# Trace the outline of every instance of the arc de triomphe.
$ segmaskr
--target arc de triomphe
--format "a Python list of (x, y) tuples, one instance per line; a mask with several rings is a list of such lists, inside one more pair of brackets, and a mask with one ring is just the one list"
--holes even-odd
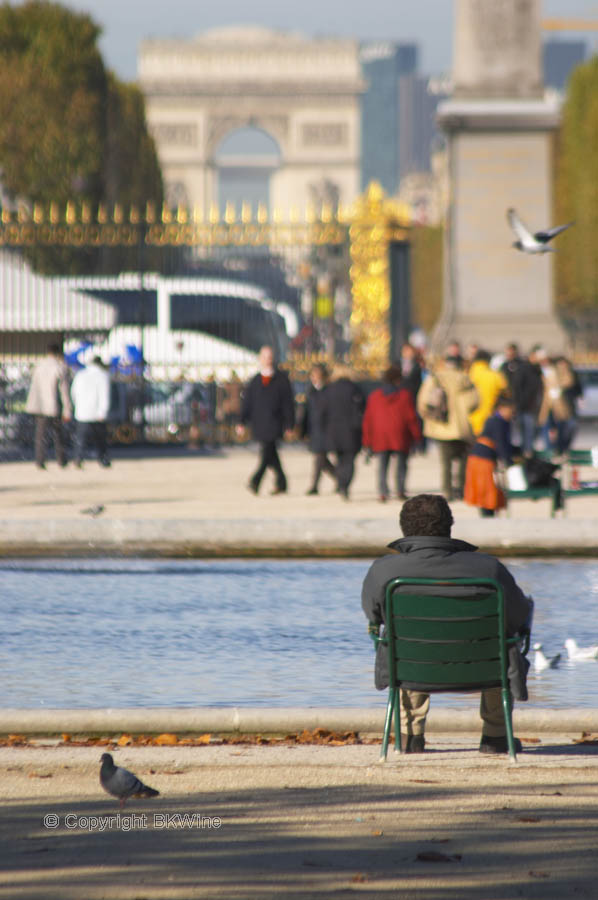
[(357, 43), (351, 40), (315, 39), (253, 27), (210, 30), (191, 39), (148, 39), (141, 44), (138, 62), (139, 82), (146, 99), (146, 111), (149, 127), (156, 141), (169, 201), (201, 210), (205, 216), (218, 201), (218, 148), (226, 137), (247, 126), (260, 129), (277, 142), (280, 158), (238, 158), (238, 165), (261, 166), (270, 172), (269, 207), (286, 212), (296, 207), (303, 212), (307, 204), (338, 200), (341, 204), (351, 203), (359, 193), (360, 174), (360, 95), (363, 89)]

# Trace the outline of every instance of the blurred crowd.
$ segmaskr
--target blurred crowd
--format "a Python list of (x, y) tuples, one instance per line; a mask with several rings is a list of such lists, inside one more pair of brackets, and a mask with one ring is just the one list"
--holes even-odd
[[(453, 341), (437, 356), (426, 355), (423, 348), (406, 342), (397, 361), (387, 367), (377, 382), (363, 382), (347, 364), (314, 364), (305, 383), (293, 381), (275, 361), (272, 347), (261, 348), (257, 375), (245, 384), (234, 372), (223, 384), (211, 378), (200, 384), (123, 384), (113, 379), (97, 357), (73, 377), (59, 347), (53, 345), (32, 372), (25, 409), (35, 424), (35, 461), (43, 468), (52, 438), (58, 463), (81, 465), (86, 456), (95, 455), (102, 465), (109, 465), (108, 444), (113, 440), (132, 440), (162, 429), (167, 439), (184, 440), (192, 448), (254, 438), (260, 446), (260, 459), (247, 485), (256, 494), (268, 468), (274, 473), (273, 493), (286, 493), (287, 482), (277, 448), (281, 439), (304, 441), (312, 454), (312, 469), (305, 493), (315, 497), (326, 479), (342, 498), (349, 499), (357, 455), (363, 450), (365, 463), (375, 458), (374, 488), (380, 501), (406, 498), (410, 455), (425, 452), (431, 440), (438, 444), (440, 487), (447, 499), (465, 499), (489, 515), (501, 506), (500, 489), (496, 495), (497, 471), (533, 457), (539, 448), (557, 458), (566, 455), (578, 427), (577, 402), (583, 392), (577, 373), (566, 356), (551, 357), (540, 344), (523, 353), (516, 343), (510, 343), (499, 353)], [(71, 431), (70, 449), (63, 433)]]

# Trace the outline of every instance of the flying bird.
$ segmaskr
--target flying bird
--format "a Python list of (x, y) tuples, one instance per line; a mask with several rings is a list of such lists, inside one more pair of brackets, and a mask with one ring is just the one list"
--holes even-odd
[(549, 242), (557, 235), (574, 224), (573, 222), (532, 233), (520, 219), (515, 209), (509, 208), (507, 212), (507, 219), (517, 238), (512, 246), (521, 251), (526, 253), (533, 254), (549, 252), (554, 252), (554, 248), (548, 246)]
[(574, 661), (581, 660), (592, 660), (598, 658), (598, 645), (596, 645), (585, 647), (579, 647), (574, 638), (568, 638), (565, 642), (565, 647), (568, 653), (569, 659)]
[(124, 768), (115, 765), (111, 754), (105, 753), (101, 756), (100, 783), (106, 792), (119, 799), (121, 809), (129, 797), (152, 797), (160, 795), (158, 791), (144, 784), (131, 772)]
[(540, 672), (548, 668), (556, 668), (559, 664), (561, 657), (560, 652), (551, 658), (547, 658), (543, 653), (542, 644), (538, 643), (535, 643), (533, 649), (535, 650), (534, 667), (536, 672)]

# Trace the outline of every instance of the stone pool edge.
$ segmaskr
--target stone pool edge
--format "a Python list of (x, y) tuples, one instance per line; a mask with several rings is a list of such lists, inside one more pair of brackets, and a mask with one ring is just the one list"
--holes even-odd
[[(0, 709), (0, 735), (16, 734), (42, 736), (69, 734), (103, 735), (124, 732), (128, 734), (158, 734), (162, 733), (189, 734), (284, 734), (324, 728), (333, 731), (354, 731), (370, 734), (382, 734), (385, 709), (306, 707), (281, 708), (261, 707), (159, 707), (155, 708), (55, 709)], [(598, 709), (557, 709), (516, 707), (514, 711), (514, 726), (519, 732), (550, 733), (575, 732), (598, 733)], [(466, 710), (445, 708), (432, 709), (428, 717), (426, 731), (432, 733), (479, 733), (480, 719), (477, 709)]]
[[(98, 519), (79, 518), (29, 520), (23, 519), (0, 520), (0, 557), (72, 556), (80, 558), (115, 555), (132, 557), (215, 558), (247, 557), (266, 558), (368, 558), (384, 553), (389, 542), (398, 536), (398, 527), (386, 520), (372, 519), (200, 519)], [(457, 520), (452, 535), (470, 542), (486, 552), (501, 556), (565, 556), (590, 557), (596, 554), (596, 527), (594, 519), (543, 519)]]

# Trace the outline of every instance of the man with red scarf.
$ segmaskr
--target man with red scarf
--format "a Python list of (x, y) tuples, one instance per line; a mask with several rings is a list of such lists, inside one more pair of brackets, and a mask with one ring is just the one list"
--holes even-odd
[(236, 431), (242, 436), (245, 432), (245, 426), (250, 425), (254, 439), (260, 443), (260, 458), (258, 466), (248, 484), (249, 489), (256, 495), (267, 468), (271, 468), (275, 475), (275, 486), (272, 494), (286, 493), (287, 489), (287, 480), (277, 452), (277, 443), (284, 435), (291, 436), (295, 423), (294, 402), (292, 388), (287, 374), (274, 364), (274, 353), (271, 346), (265, 345), (260, 349), (259, 356), (260, 371), (249, 382), (244, 393), (241, 411), (241, 424)]

